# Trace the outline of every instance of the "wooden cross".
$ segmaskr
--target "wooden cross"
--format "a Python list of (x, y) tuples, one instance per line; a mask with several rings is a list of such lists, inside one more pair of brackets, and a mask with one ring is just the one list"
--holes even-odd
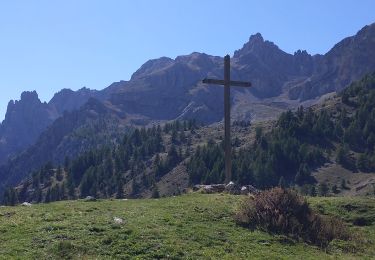
[(224, 85), (224, 123), (225, 141), (224, 139), (225, 145), (225, 182), (228, 183), (231, 181), (231, 170), (232, 166), (231, 161), (231, 148), (230, 125), (230, 86), (251, 87), (251, 82), (231, 81), (230, 78), (230, 56), (226, 55), (224, 58), (224, 80), (212, 79), (206, 79), (208, 78), (203, 79), (202, 83), (209, 84)]

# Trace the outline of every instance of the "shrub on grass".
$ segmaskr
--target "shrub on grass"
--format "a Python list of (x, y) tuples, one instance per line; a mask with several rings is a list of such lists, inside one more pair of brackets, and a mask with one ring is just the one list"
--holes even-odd
[(235, 217), (238, 223), (247, 227), (258, 228), (271, 233), (284, 234), (297, 239), (302, 239), (307, 242), (315, 244), (325, 248), (333, 239), (340, 239), (345, 240), (349, 239), (349, 234), (347, 228), (340, 219), (319, 215), (313, 212), (305, 199), (296, 192), (291, 190), (287, 190), (280, 188), (272, 188), (274, 189), (263, 191), (252, 198), (248, 198), (241, 206)]

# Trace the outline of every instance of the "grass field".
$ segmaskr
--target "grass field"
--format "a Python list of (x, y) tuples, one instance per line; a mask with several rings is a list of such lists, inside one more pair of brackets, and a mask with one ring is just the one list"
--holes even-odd
[[(188, 194), (182, 196), (150, 200), (103, 200), (94, 202), (68, 201), (25, 207), (21, 206), (0, 208), (0, 259), (7, 259), (119, 259), (252, 259), (256, 258), (275, 259), (375, 259), (375, 198), (309, 198), (312, 207), (323, 214), (336, 215), (343, 218), (353, 232), (360, 237), (359, 241), (332, 241), (328, 248), (322, 249), (279, 235), (272, 235), (257, 230), (251, 231), (236, 225), (233, 219), (233, 214), (243, 197), (219, 194), (212, 195)], [(114, 222), (115, 216), (125, 221), (121, 225)]]

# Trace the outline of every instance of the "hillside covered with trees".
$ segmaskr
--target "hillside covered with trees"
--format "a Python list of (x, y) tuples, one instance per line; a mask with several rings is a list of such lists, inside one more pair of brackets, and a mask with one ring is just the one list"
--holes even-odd
[[(374, 153), (375, 137), (375, 72), (354, 83), (336, 97), (329, 100), (321, 106), (305, 109), (301, 106), (296, 112), (288, 111), (280, 115), (274, 128), (269, 133), (264, 133), (261, 128), (256, 128), (256, 137), (254, 142), (251, 146), (234, 153), (233, 172), (233, 180), (241, 184), (251, 183), (260, 188), (266, 188), (278, 185), (282, 186), (311, 184), (315, 181), (311, 177), (311, 171), (325, 162), (332, 160), (354, 171), (375, 172), (375, 157)], [(188, 164), (188, 168), (192, 183), (219, 183), (224, 181), (222, 146), (209, 141), (207, 145), (198, 148)]]
[(115, 146), (105, 146), (99, 149), (93, 149), (73, 159), (66, 158), (63, 165), (55, 165), (48, 163), (39, 170), (31, 173), (31, 177), (24, 181), (17, 189), (11, 188), (6, 189), (3, 200), (5, 204), (15, 204), (22, 201), (47, 202), (91, 196), (103, 198), (114, 197), (120, 198), (129, 197), (139, 197), (144, 190), (148, 189), (153, 191), (153, 196), (159, 196), (155, 184), (160, 178), (171, 170), (189, 154), (190, 136), (198, 126), (194, 120), (181, 122), (177, 121), (170, 124), (165, 124), (163, 128), (159, 126), (137, 129), (130, 133), (126, 133), (120, 143)]

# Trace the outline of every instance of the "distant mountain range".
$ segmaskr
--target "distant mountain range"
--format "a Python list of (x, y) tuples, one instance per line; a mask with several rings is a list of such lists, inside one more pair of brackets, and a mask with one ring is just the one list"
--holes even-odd
[[(130, 80), (117, 82), (100, 91), (90, 90), (85, 88), (75, 91), (65, 89), (56, 94), (49, 103), (41, 103), (36, 92), (23, 92), (20, 101), (10, 101), (5, 118), (0, 127), (0, 167), (0, 184), (14, 183), (20, 180), (26, 172), (40, 166), (48, 160), (61, 161), (65, 156), (78, 154), (87, 148), (109, 142), (115, 141), (117, 134), (134, 125), (145, 125), (162, 121), (193, 118), (205, 123), (213, 123), (223, 119), (223, 90), (219, 87), (202, 85), (201, 80), (206, 77), (215, 78), (223, 78), (223, 58), (202, 53), (194, 53), (173, 59), (164, 57), (148, 61), (133, 74)], [(343, 89), (351, 82), (370, 72), (375, 71), (375, 23), (363, 28), (354, 36), (346, 38), (337, 44), (325, 55), (310, 55), (305, 51), (297, 51), (293, 55), (280, 50), (274, 43), (264, 40), (259, 33), (252, 36), (244, 46), (235, 52), (232, 58), (231, 68), (232, 79), (252, 81), (253, 87), (249, 89), (232, 89), (233, 118), (256, 121), (274, 118), (281, 112), (295, 107), (301, 104), (313, 104), (323, 95)]]

